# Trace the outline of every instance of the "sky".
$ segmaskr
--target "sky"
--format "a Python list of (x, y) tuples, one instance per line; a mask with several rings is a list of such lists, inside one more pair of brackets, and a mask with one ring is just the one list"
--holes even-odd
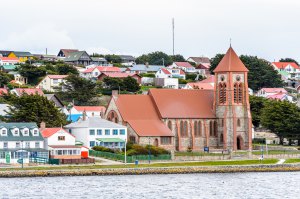
[(236, 52), (240, 54), (255, 55), (270, 61), (277, 60), (281, 58), (290, 57), (300, 61), (300, 28), (299, 24), (300, 14), (300, 1), (294, 0), (168, 0), (8, 0), (0, 0), (1, 7), (0, 50), (12, 50), (29, 51), (33, 53), (45, 53), (45, 49), (48, 48), (48, 54), (57, 54), (60, 48), (72, 48), (105, 54), (130, 54), (136, 56), (156, 51), (162, 51), (168, 54), (172, 54), (172, 18), (175, 18), (175, 54), (182, 54), (186, 59), (190, 56), (205, 56), (212, 57), (218, 53), (225, 53), (231, 43)]

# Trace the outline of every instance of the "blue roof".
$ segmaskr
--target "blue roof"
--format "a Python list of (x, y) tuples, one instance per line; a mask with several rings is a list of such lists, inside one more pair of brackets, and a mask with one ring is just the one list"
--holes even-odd
[(68, 115), (67, 120), (74, 122), (78, 121), (78, 119), (83, 115), (81, 114), (70, 114), (72, 115)]
[(148, 66), (141, 64), (137, 65), (134, 65), (131, 67), (128, 68), (132, 71), (145, 71), (156, 72), (161, 68), (165, 68), (164, 66), (160, 65), (148, 65)]

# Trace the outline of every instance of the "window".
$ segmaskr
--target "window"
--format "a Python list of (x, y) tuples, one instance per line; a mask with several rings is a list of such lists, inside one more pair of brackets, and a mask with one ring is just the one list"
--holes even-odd
[(117, 129), (113, 129), (113, 135), (118, 135), (118, 130)]
[(30, 148), (30, 142), (26, 142), (25, 144), (25, 148)]
[(58, 141), (65, 141), (65, 136), (58, 136)]
[(19, 136), (19, 129), (14, 129), (13, 132), (14, 137), (15, 136)]
[(241, 125), (240, 119), (238, 117), (237, 122), (237, 126), (240, 127)]
[(8, 142), (4, 142), (3, 144), (3, 148), (8, 148)]
[(224, 140), (223, 135), (222, 133), (220, 136), (220, 143), (223, 143)]
[(40, 148), (40, 142), (35, 142), (35, 148)]
[(172, 122), (170, 121), (168, 121), (168, 127), (172, 132)]
[(95, 145), (95, 141), (90, 141), (90, 147), (94, 147)]
[(53, 84), (58, 84), (58, 79), (53, 79)]
[(7, 130), (6, 129), (2, 129), (1, 135), (3, 136), (7, 136)]
[(97, 135), (102, 135), (102, 130), (101, 129), (97, 129)]
[(62, 150), (58, 150), (57, 153), (58, 155), (62, 155)]
[(187, 121), (181, 121), (180, 124), (180, 133), (181, 137), (187, 137), (188, 135), (188, 126)]
[(110, 129), (105, 129), (105, 135), (110, 135)]
[(38, 130), (36, 129), (33, 130), (33, 135), (36, 136), (38, 136)]
[(72, 133), (72, 129), (69, 129), (68, 131), (71, 135)]
[(216, 138), (217, 134), (217, 122), (215, 121), (210, 121), (210, 136), (215, 136)]
[(20, 148), (20, 142), (16, 142), (16, 148)]
[(121, 129), (120, 131), (120, 135), (125, 135), (125, 129)]
[(93, 136), (94, 134), (95, 136), (95, 130), (94, 129), (90, 129), (89, 134)]
[(225, 104), (226, 102), (226, 83), (219, 83), (219, 103), (221, 104)]
[(29, 134), (29, 133), (28, 129), (24, 129), (23, 132), (23, 136), (28, 136)]
[(161, 137), (161, 145), (170, 145), (171, 143), (171, 137)]
[(235, 83), (234, 86), (234, 103), (243, 103), (243, 84), (241, 83)]

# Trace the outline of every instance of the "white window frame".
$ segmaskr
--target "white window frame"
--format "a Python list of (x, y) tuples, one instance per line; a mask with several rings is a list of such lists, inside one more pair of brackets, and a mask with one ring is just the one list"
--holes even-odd
[(1, 136), (7, 136), (7, 129), (6, 128), (2, 128), (1, 131)]

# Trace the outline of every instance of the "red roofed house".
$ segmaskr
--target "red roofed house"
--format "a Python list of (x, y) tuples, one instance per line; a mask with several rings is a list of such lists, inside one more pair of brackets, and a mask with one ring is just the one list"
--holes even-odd
[(46, 127), (41, 125), (41, 131), (42, 135), (45, 140), (45, 143), (46, 149), (50, 151), (50, 158), (57, 159), (81, 159), (81, 146), (76, 146), (75, 143), (76, 143), (75, 136), (71, 134), (65, 130), (61, 128), (44, 128)]
[(78, 50), (76, 49), (60, 49), (59, 53), (58, 53), (57, 57), (61, 57), (64, 58), (70, 56), (68, 55), (74, 52), (78, 52)]
[(98, 80), (103, 81), (103, 79), (106, 77), (119, 78), (123, 79), (121, 78), (125, 78), (129, 76), (135, 79), (138, 83), (139, 84), (141, 84), (141, 78), (142, 78), (139, 74), (133, 73), (120, 73), (122, 72), (115, 73), (111, 73), (103, 72), (98, 76)]
[(18, 64), (20, 62), (18, 58), (10, 57), (0, 57), (0, 65), (11, 65)]
[(280, 71), (284, 71), (290, 74), (291, 76), (291, 78), (298, 80), (300, 79), (300, 68), (296, 63), (292, 62), (273, 62), (272, 65), (273, 66), (275, 70)]
[(181, 69), (185, 72), (189, 73), (193, 73), (197, 72), (195, 68), (196, 67), (194, 67), (188, 62), (175, 62), (170, 66), (168, 67), (171, 68), (177, 68)]
[(107, 73), (120, 73), (121, 71), (119, 67), (105, 66), (99, 66), (95, 67), (89, 68), (82, 72), (81, 75), (86, 78), (90, 79), (92, 78), (96, 78), (104, 72)]
[(185, 79), (186, 77), (185, 73), (182, 69), (176, 68), (162, 68), (158, 70), (155, 75), (156, 78), (178, 78)]
[(9, 91), (5, 88), (0, 88), (0, 96), (4, 94), (7, 94), (8, 92)]
[(84, 111), (86, 112), (86, 116), (91, 117), (100, 117), (102, 118), (106, 110), (107, 109), (103, 106), (73, 106), (70, 111), (67, 111), (67, 109), (64, 109), (64, 113), (67, 115), (71, 114), (74, 115), (82, 115)]
[(44, 96), (44, 94), (42, 90), (38, 88), (14, 88), (16, 89), (12, 89), (11, 92), (12, 93), (18, 95), (16, 96), (20, 96), (24, 94), (24, 93), (30, 95), (35, 95), (35, 94), (39, 95)]
[(39, 83), (36, 87), (50, 92), (54, 92), (56, 89), (60, 89), (61, 87), (61, 83), (63, 83), (65, 78), (69, 75), (47, 75), (43, 80), (39, 82)]
[(214, 90), (215, 81), (215, 77), (214, 75), (210, 75), (205, 79), (197, 82), (193, 82), (187, 83), (185, 87), (183, 88), (186, 89), (199, 89), (210, 90)]
[(201, 74), (203, 76), (208, 76), (210, 73), (209, 69), (211, 65), (209, 64), (211, 63), (200, 63), (200, 64), (196, 66), (196, 70), (200, 72), (198, 73)]
[(127, 126), (128, 130), (128, 140), (137, 143), (145, 145), (150, 144), (163, 147), (170, 150), (185, 151), (189, 148), (195, 151), (203, 151), (204, 147), (209, 147), (213, 149), (236, 150), (243, 150), (247, 149), (251, 150), (252, 144), (252, 123), (250, 111), (247, 76), (248, 70), (231, 47), (230, 47), (221, 61), (214, 71), (215, 75), (215, 79), (214, 90), (188, 90), (182, 89), (178, 90), (172, 89), (150, 89), (148, 95), (118, 95), (114, 94), (107, 108), (105, 115), (107, 119)]
[(262, 88), (257, 92), (256, 96), (262, 97), (270, 99), (283, 100), (287, 100), (291, 102), (293, 101), (293, 100), (292, 96), (289, 96), (287, 91), (283, 88)]

